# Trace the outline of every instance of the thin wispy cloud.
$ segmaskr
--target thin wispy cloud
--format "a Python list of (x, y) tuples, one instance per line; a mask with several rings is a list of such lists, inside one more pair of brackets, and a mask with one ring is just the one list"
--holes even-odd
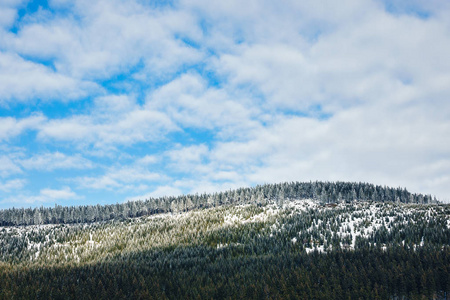
[(3, 201), (4, 203), (15, 206), (19, 205), (23, 206), (38, 205), (40, 206), (45, 205), (51, 205), (59, 201), (69, 200), (76, 201), (82, 198), (79, 196), (68, 187), (64, 187), (60, 189), (41, 189), (37, 195), (21, 194), (20, 193), (7, 198)]
[(113, 203), (145, 197), (187, 193), (199, 193), (279, 181), (347, 180), (405, 187), (414, 192), (429, 193), (443, 200), (450, 200), (450, 41), (450, 5), (445, 0), (421, 1), (286, 1), (282, 3), (266, 1), (187, 1), (115, 1), (10, 0), (0, 3), (0, 197), (0, 207), (40, 205)]
[(52, 171), (56, 169), (86, 169), (93, 168), (93, 163), (79, 155), (72, 156), (68, 156), (64, 154), (59, 152), (53, 153), (46, 153), (38, 155), (33, 156), (29, 158), (19, 161), (19, 164), (25, 169), (36, 169), (42, 171)]

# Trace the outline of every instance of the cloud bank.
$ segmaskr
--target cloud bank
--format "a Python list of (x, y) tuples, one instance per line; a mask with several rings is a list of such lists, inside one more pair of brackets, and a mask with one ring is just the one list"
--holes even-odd
[(450, 6), (447, 1), (330, 1), (249, 1), (244, 5), (237, 1), (213, 2), (201, 0), (152, 2), (112, 0), (40, 1), (8, 0), (0, 5), (0, 207), (39, 205), (112, 203), (143, 197), (214, 191), (269, 182), (323, 180), (346, 180), (405, 187), (412, 191), (435, 195), (441, 200), (450, 201), (450, 22)]

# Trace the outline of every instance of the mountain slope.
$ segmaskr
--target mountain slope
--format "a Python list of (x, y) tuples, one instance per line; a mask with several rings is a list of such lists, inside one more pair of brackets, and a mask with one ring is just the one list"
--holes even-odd
[(133, 218), (122, 221), (110, 221), (85, 224), (36, 225), (23, 227), (3, 227), (0, 231), (0, 258), (6, 262), (34, 264), (46, 264), (83, 263), (107, 259), (115, 255), (131, 252), (145, 251), (157, 248), (204, 245), (215, 249), (234, 248), (239, 251), (256, 246), (259, 252), (276, 252), (279, 247), (289, 245), (289, 249), (296, 252), (316, 250), (322, 252), (342, 249), (351, 250), (369, 247), (379, 247), (383, 248), (395, 246), (416, 247), (442, 247), (450, 242), (450, 205), (424, 205), (366, 202), (342, 203), (335, 206), (322, 205), (312, 200), (287, 201), (282, 207), (275, 204), (226, 206), (174, 214), (170, 213), (138, 218)]
[(65, 207), (57, 205), (53, 208), (37, 208), (0, 210), (0, 226), (23, 225), (87, 223), (92, 222), (143, 216), (166, 212), (175, 212), (233, 204), (264, 204), (273, 202), (282, 205), (284, 201), (306, 199), (312, 199), (324, 203), (333, 203), (346, 202), (355, 200), (427, 204), (439, 202), (429, 195), (413, 194), (404, 189), (378, 186), (366, 183), (344, 182), (293, 182), (289, 183), (267, 184), (249, 188), (243, 188), (213, 194), (189, 195), (174, 197), (151, 198), (143, 201), (131, 201), (126, 203), (111, 205), (106, 205)]
[(450, 205), (438, 204), (411, 204), (391, 202), (350, 200), (333, 203), (325, 203), (319, 199), (274, 199), (264, 198), (251, 203), (236, 201), (220, 206), (192, 210), (77, 224), (58, 224), (0, 227), (0, 298), (48, 298), (89, 299), (110, 298), (114, 299), (213, 298), (223, 299), (256, 298), (341, 299), (345, 298), (382, 299), (397, 297), (419, 297), (445, 299), (450, 287)]

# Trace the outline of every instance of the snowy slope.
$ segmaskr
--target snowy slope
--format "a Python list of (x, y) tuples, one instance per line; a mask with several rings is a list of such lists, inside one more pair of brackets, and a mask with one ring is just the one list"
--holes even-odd
[(184, 246), (203, 246), (215, 249), (252, 247), (256, 245), (269, 251), (275, 251), (280, 246), (289, 247), (289, 251), (326, 252), (337, 250), (350, 251), (364, 247), (380, 247), (385, 250), (389, 247), (404, 246), (415, 249), (419, 247), (438, 247), (449, 246), (450, 238), (450, 205), (434, 205), (402, 204), (358, 201), (325, 206), (314, 200), (294, 200), (285, 202), (282, 206), (272, 203), (261, 205), (252, 204), (225, 206), (174, 214), (163, 214), (124, 220), (72, 225), (43, 225), (16, 227), (0, 227), (0, 260), (7, 263), (20, 264), (46, 264), (85, 263), (108, 259), (126, 253)]

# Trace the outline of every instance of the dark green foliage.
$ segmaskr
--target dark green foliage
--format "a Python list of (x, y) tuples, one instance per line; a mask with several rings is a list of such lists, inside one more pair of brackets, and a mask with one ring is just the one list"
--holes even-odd
[[(409, 194), (404, 190), (377, 187), (365, 184), (315, 182), (268, 185), (211, 195), (153, 199), (109, 206), (67, 207), (57, 206), (53, 209), (15, 210), (1, 210), (5, 227), (0, 227), (0, 299), (447, 299), (450, 286), (450, 205), (422, 205), (431, 201), (431, 197)], [(11, 224), (58, 223), (58, 225), (22, 226), (11, 226)], [(136, 218), (167, 211), (188, 212)], [(311, 197), (316, 200), (292, 201)], [(413, 201), (421, 204), (402, 204)]]
[(386, 299), (405, 296), (409, 299), (429, 298), (436, 297), (444, 300), (449, 286), (450, 262), (450, 248), (413, 251), (398, 246), (385, 251), (374, 249), (347, 252), (337, 251), (327, 254), (284, 253), (286, 255), (257, 255), (235, 256), (230, 249), (215, 250), (205, 247), (189, 247), (136, 253), (118, 257), (111, 261), (72, 267), (28, 267), (14, 268), (0, 267), (0, 299), (7, 299), (146, 299), (292, 299)]

